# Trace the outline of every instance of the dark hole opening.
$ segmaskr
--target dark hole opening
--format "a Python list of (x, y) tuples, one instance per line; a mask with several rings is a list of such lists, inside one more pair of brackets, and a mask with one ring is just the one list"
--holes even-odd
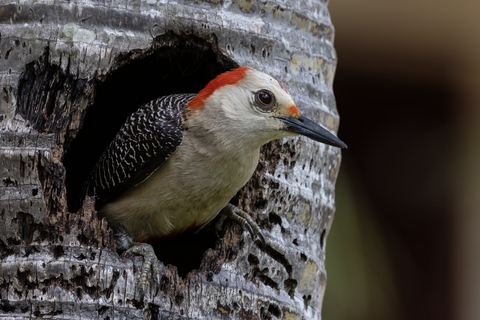
[(323, 229), (323, 230), (320, 237), (320, 241), (321, 249), (325, 248), (324, 247), (326, 233), (326, 229)]
[[(67, 199), (69, 212), (77, 212), (83, 201), (82, 189), (85, 181), (99, 158), (130, 114), (149, 101), (166, 95), (178, 93), (197, 93), (211, 80), (217, 75), (238, 66), (235, 62), (221, 54), (213, 39), (209, 41), (190, 35), (177, 35), (169, 33), (155, 39), (150, 48), (143, 50), (135, 50), (117, 58), (112, 68), (105, 77), (99, 80), (94, 103), (88, 110), (79, 133), (68, 149), (65, 156)], [(206, 236), (202, 233), (186, 235), (165, 240), (154, 244), (158, 258), (166, 264), (176, 265), (181, 276), (185, 275), (191, 270), (199, 267), (202, 256), (206, 249), (215, 245), (216, 237), (214, 233)]]

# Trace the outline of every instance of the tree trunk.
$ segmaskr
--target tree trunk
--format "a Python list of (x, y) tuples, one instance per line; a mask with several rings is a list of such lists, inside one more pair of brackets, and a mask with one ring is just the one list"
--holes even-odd
[(301, 137), (275, 141), (263, 147), (258, 167), (253, 177), (232, 202), (252, 214), (268, 237), (265, 251), (233, 222), (228, 222), (218, 238), (212, 230), (173, 239), (167, 243), (154, 244), (163, 274), (160, 287), (150, 280), (144, 303), (139, 301), (136, 289), (142, 258), (134, 255), (117, 255), (109, 224), (96, 218), (93, 199), (88, 198), (79, 206), (82, 181), (128, 115), (149, 100), (170, 93), (197, 92), (217, 74), (240, 65), (256, 68), (277, 78), (292, 95), (302, 113), (334, 131), (339, 127), (332, 87), (336, 58), (333, 46), (333, 31), (325, 0), (297, 1), (214, 0), (48, 1), (21, 0), (0, 6), (0, 95), (0, 262), (0, 317), (10, 319), (319, 319), (326, 278), (324, 265), (326, 236), (334, 214), (334, 185), (340, 163), (340, 150)]

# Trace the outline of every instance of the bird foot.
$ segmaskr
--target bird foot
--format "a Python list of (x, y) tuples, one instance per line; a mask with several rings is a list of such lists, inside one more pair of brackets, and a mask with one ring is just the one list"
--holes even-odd
[(143, 304), (147, 282), (147, 277), (150, 270), (151, 270), (153, 278), (157, 283), (158, 287), (160, 286), (160, 272), (159, 261), (155, 254), (153, 247), (149, 244), (137, 242), (133, 242), (133, 246), (129, 248), (126, 252), (130, 252), (144, 257), (144, 260), (140, 277), (140, 280), (138, 284), (138, 288), (140, 293), (140, 302)]
[(233, 205), (229, 203), (220, 211), (220, 218), (216, 224), (215, 227), (218, 232), (222, 230), (225, 219), (229, 218), (239, 223), (243, 229), (248, 231), (254, 240), (256, 235), (260, 240), (262, 244), (262, 249), (265, 250), (266, 246), (265, 238), (258, 225), (250, 216), (249, 214)]

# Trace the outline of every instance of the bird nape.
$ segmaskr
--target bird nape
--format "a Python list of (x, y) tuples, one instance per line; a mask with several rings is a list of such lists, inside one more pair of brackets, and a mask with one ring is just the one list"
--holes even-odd
[(254, 237), (259, 237), (265, 247), (265, 239), (259, 227), (248, 214), (228, 203), (251, 177), (258, 163), (260, 147), (271, 140), (289, 136), (304, 135), (316, 141), (341, 148), (348, 147), (334, 135), (314, 122), (302, 116), (289, 93), (274, 79), (266, 74), (250, 68), (241, 67), (219, 75), (197, 94), (178, 94), (161, 97), (144, 105), (129, 117), (108, 147), (102, 154), (86, 184), (88, 194), (95, 196), (99, 217), (105, 217), (114, 232), (118, 250), (131, 252), (144, 256), (144, 261), (139, 284), (142, 300), (149, 270), (152, 270), (155, 281), (160, 282), (158, 260), (151, 246), (143, 242), (154, 239), (169, 237), (190, 230), (199, 230), (221, 213), (220, 225), (226, 216), (238, 222)]

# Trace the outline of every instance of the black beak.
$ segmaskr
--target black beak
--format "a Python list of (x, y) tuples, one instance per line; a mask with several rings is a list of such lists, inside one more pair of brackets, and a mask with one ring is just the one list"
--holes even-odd
[(324, 143), (333, 146), (341, 148), (347, 148), (347, 145), (327, 130), (311, 120), (302, 116), (296, 118), (284, 116), (277, 118), (286, 124), (283, 129), (289, 131), (301, 134), (310, 138), (316, 141)]

